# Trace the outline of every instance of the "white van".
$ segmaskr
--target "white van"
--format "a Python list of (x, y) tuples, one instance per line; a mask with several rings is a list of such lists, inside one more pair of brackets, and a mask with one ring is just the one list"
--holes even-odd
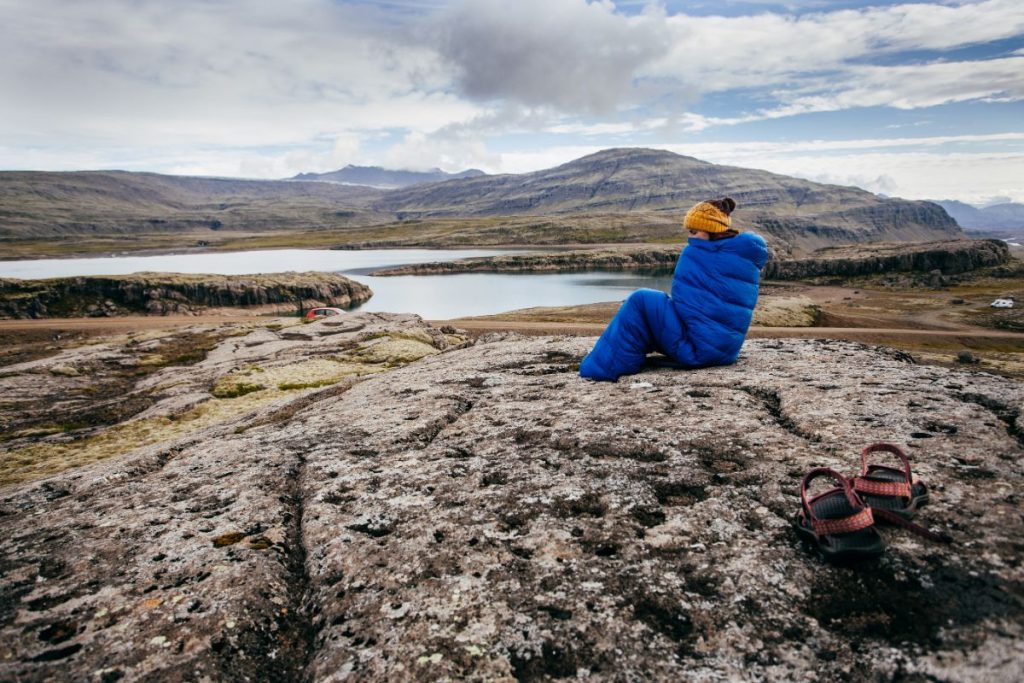
[(990, 307), (997, 308), (1014, 308), (1014, 298), (996, 298), (990, 305)]

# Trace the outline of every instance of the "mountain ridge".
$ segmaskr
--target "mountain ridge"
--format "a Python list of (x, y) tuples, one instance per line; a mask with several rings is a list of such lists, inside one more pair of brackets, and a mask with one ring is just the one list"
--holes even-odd
[[(859, 188), (822, 184), (760, 170), (720, 165), (666, 151), (643, 148), (612, 148), (547, 169), (523, 174), (477, 175), (389, 190), (306, 180), (233, 180), (109, 172), (48, 173), (38, 172), (0, 172), (0, 238), (184, 233), (206, 230), (261, 232), (338, 231), (336, 244), (411, 246), (677, 241), (682, 214), (697, 201), (730, 194), (740, 205), (733, 217), (737, 228), (756, 230), (790, 250), (807, 251), (834, 244), (882, 241), (937, 241), (965, 236), (955, 221), (938, 204), (877, 196)], [(432, 233), (422, 225), (458, 221), (461, 226)]]
[(289, 179), (320, 182), (326, 182), (373, 187), (377, 189), (393, 189), (428, 183), (440, 182), (455, 179), (481, 176), (486, 174), (478, 169), (470, 169), (457, 173), (448, 173), (436, 167), (427, 171), (416, 171), (401, 169), (389, 169), (378, 166), (356, 166), (350, 164), (339, 170), (322, 173), (301, 173)]
[(963, 228), (974, 229), (1024, 229), (1024, 204), (1013, 202), (1007, 202), (981, 207), (977, 207), (973, 205), (955, 200), (933, 200), (937, 204), (943, 207)]
[(883, 241), (927, 241), (962, 236), (960, 228), (942, 208), (933, 203), (881, 197), (860, 188), (822, 184), (760, 170), (721, 165), (662, 150), (642, 148), (614, 148), (594, 153), (552, 168), (528, 173), (489, 176), (391, 191), (378, 198), (373, 207), (382, 212), (394, 212), (401, 221), (458, 216), (560, 215), (584, 212), (618, 212), (680, 215), (696, 202), (710, 197), (730, 195), (739, 203), (733, 219), (741, 229), (758, 229), (804, 250), (842, 242)]

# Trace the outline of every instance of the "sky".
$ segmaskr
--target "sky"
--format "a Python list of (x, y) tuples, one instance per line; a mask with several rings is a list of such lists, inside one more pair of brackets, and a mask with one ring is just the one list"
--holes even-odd
[(188, 175), (277, 178), (356, 165), (513, 173), (545, 169), (609, 147), (657, 147), (716, 163), (760, 169), (912, 199), (956, 199), (980, 205), (1024, 200), (1024, 2), (1017, 0), (902, 2), (843, 0), (737, 1), (553, 0), (0, 0), (0, 170), (118, 169)]

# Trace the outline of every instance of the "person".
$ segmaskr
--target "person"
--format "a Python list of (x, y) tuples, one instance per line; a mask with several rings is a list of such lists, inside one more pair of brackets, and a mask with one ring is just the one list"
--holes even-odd
[(580, 376), (595, 380), (612, 381), (640, 370), (649, 351), (660, 352), (682, 367), (693, 368), (730, 364), (736, 361), (750, 324), (758, 295), (760, 271), (767, 261), (768, 253), (764, 239), (754, 233), (741, 233), (731, 228), (731, 215), (737, 204), (731, 197), (698, 202), (686, 214), (682, 226), (689, 231), (688, 245), (682, 250), (674, 271), (671, 294), (642, 288), (629, 296), (580, 366)]

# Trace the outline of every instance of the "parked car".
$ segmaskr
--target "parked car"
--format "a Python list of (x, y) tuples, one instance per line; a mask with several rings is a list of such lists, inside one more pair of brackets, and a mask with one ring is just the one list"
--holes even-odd
[(316, 319), (341, 315), (345, 312), (340, 309), (332, 307), (313, 308), (306, 314), (305, 318), (307, 321)]
[(997, 308), (1014, 308), (1014, 298), (996, 298), (990, 305), (990, 307)]

